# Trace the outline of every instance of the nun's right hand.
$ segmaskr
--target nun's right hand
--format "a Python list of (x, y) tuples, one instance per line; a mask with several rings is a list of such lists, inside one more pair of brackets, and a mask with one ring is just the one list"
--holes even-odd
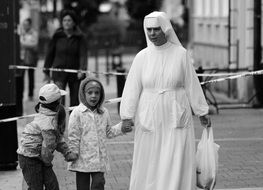
[(122, 131), (124, 133), (131, 132), (132, 131), (132, 127), (134, 124), (132, 120), (133, 119), (126, 119), (122, 120), (121, 132)]

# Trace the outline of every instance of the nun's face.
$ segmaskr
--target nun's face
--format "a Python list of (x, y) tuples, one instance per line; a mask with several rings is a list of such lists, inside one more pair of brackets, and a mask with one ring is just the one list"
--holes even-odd
[(167, 41), (167, 40), (164, 33), (161, 29), (161, 27), (148, 27), (146, 28), (148, 37), (151, 42), (156, 46), (160, 46), (166, 43)]

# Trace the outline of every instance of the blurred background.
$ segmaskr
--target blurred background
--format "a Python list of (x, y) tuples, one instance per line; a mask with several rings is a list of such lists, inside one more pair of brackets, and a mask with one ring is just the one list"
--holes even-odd
[[(19, 58), (19, 43), (17, 30), (22, 21), (28, 17), (32, 17), (33, 21), (33, 26), (39, 33), (39, 53), (40, 57), (44, 58), (48, 42), (53, 33), (59, 26), (59, 17), (61, 10), (66, 8), (75, 10), (78, 15), (81, 28), (86, 35), (89, 47), (89, 57), (95, 56), (123, 56), (126, 54), (134, 54), (146, 46), (145, 39), (142, 27), (142, 21), (145, 15), (155, 10), (165, 11), (169, 16), (176, 32), (184, 47), (188, 49), (192, 54), (194, 66), (202, 72), (211, 73), (228, 72), (237, 72), (257, 70), (263, 69), (262, 58), (262, 0), (107, 0), (1, 0), (0, 5), (0, 36), (1, 78), (0, 85), (8, 89), (0, 94), (0, 104), (6, 104), (15, 102), (13, 73), (9, 72), (8, 65), (18, 65)], [(262, 76), (249, 77), (233, 80), (229, 80), (208, 86), (210, 92), (206, 94), (212, 104), (218, 107), (220, 103), (216, 99), (216, 93), (222, 93), (229, 98), (234, 101), (230, 104), (240, 104), (248, 106), (262, 107), (263, 101), (263, 91), (262, 84), (263, 80)], [(212, 78), (206, 77), (201, 80), (207, 80)], [(114, 69), (114, 65), (106, 70)]]

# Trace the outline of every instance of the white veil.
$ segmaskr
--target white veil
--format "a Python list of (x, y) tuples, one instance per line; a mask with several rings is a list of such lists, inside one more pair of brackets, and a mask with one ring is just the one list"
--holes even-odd
[(182, 46), (171, 24), (170, 20), (167, 15), (167, 14), (163, 12), (159, 12), (155, 11), (145, 16), (143, 24), (144, 32), (146, 37), (147, 45), (148, 46), (153, 45), (153, 44), (149, 39), (147, 33), (145, 20), (148, 18), (156, 18), (158, 21), (160, 25), (162, 30), (165, 34), (166, 37), (169, 42), (174, 44), (177, 45)]

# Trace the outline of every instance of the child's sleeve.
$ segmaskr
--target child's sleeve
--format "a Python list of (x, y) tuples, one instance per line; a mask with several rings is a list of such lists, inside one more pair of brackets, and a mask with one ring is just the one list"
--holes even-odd
[(65, 138), (61, 135), (57, 144), (56, 150), (62, 154), (63, 154), (64, 157), (66, 157), (66, 155), (70, 153), (69, 147), (68, 146), (66, 142), (65, 143)]
[(107, 138), (113, 138), (124, 134), (122, 132), (121, 130), (122, 122), (119, 123), (113, 126), (108, 125), (106, 128), (106, 134)]
[(43, 162), (47, 165), (51, 165), (51, 163), (53, 159), (53, 153), (56, 148), (57, 145), (56, 140), (56, 134), (55, 130), (49, 129), (51, 130), (43, 130), (41, 131), (43, 139), (42, 143), (41, 152), (41, 158)]
[(79, 155), (79, 151), (81, 135), (81, 132), (79, 127), (81, 124), (78, 112), (75, 108), (70, 115), (69, 119), (68, 132), (68, 139), (69, 149), (74, 153), (78, 155)]
[(106, 109), (105, 113), (107, 117), (107, 120), (106, 133), (107, 138), (113, 138), (115, 137), (123, 134), (121, 130), (121, 122), (113, 126), (110, 125), (112, 125), (111, 123), (111, 119), (108, 111)]

